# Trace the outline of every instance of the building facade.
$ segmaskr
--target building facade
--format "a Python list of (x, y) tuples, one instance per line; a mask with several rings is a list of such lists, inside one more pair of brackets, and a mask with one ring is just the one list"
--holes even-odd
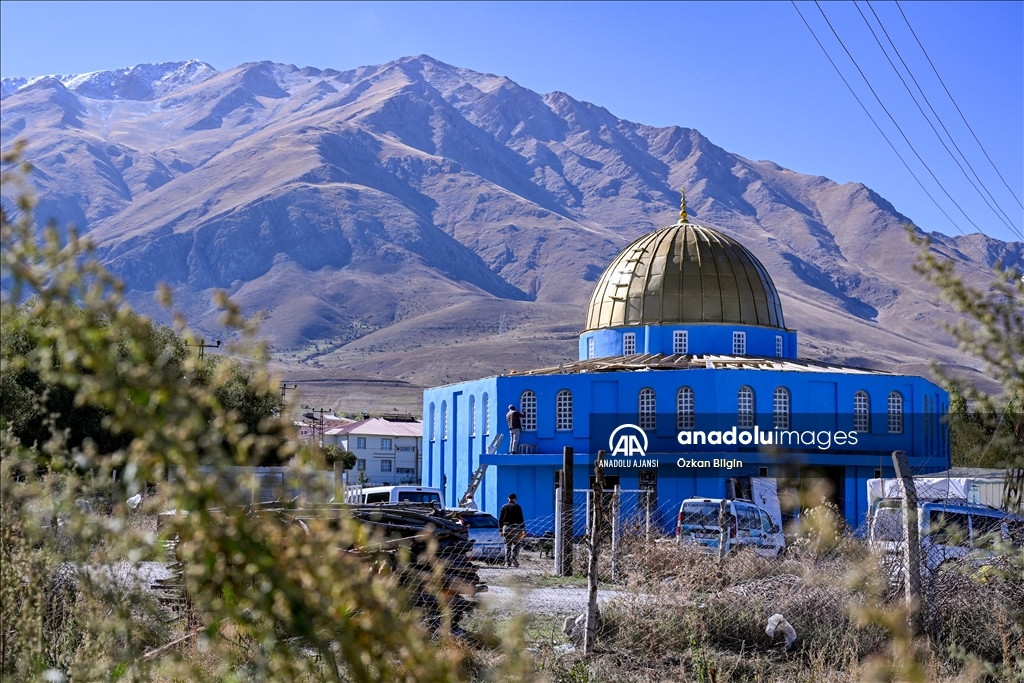
[(422, 475), (420, 468), (423, 425), (421, 421), (404, 419), (400, 421), (383, 418), (369, 418), (326, 430), (324, 437), (325, 445), (335, 444), (355, 454), (357, 459), (355, 470), (351, 476), (358, 477), (361, 473), (365, 485), (390, 485), (419, 483)]
[[(607, 481), (628, 490), (648, 490), (665, 513), (689, 496), (721, 497), (749, 492), (752, 479), (774, 479), (782, 491), (801, 493), (804, 508), (812, 497), (828, 497), (853, 527), (862, 523), (868, 511), (867, 479), (893, 476), (891, 451), (904, 449), (916, 474), (946, 470), (950, 464), (949, 436), (942, 419), (950, 402), (945, 391), (923, 378), (799, 359), (797, 332), (786, 328), (779, 296), (764, 266), (739, 243), (711, 228), (690, 223), (683, 212), (679, 223), (640, 237), (620, 253), (597, 282), (579, 344), (579, 360), (551, 368), (519, 372), (425, 390), (422, 484), (442, 488), (446, 505), (456, 505), (478, 466), (489, 466), (475, 498), (480, 507), (495, 514), (509, 493), (516, 492), (530, 519), (553, 519), (555, 472), (561, 468), (564, 447), (574, 451), (575, 489), (589, 488), (597, 452), (605, 451)], [(508, 453), (509, 434), (504, 414), (512, 404), (524, 415), (519, 452)], [(486, 452), (497, 435), (504, 436), (497, 453)], [(666, 513), (661, 523), (668, 531), (675, 519)]]

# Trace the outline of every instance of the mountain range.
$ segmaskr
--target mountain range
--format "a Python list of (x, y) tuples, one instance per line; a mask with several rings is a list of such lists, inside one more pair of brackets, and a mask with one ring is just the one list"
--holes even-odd
[[(620, 248), (647, 231), (676, 222), (680, 189), (685, 187), (690, 217), (738, 239), (762, 260), (782, 295), (787, 326), (801, 331), (801, 356), (927, 375), (931, 360), (985, 385), (976, 362), (962, 355), (942, 326), (959, 319), (910, 268), (915, 252), (902, 226), (912, 220), (867, 186), (804, 174), (726, 151), (692, 128), (639, 125), (562, 92), (538, 94), (505, 77), (475, 72), (422, 56), (344, 71), (260, 62), (221, 71), (197, 60), (74, 75), (2, 79), (2, 147), (24, 138), (41, 220), (74, 225), (92, 238), (102, 261), (125, 281), (133, 305), (163, 320), (169, 317), (153, 302), (157, 284), (167, 282), (191, 325), (212, 338), (220, 334), (211, 294), (225, 288), (247, 312), (262, 315), (261, 329), (285, 378), (303, 382), (306, 399), (341, 410), (416, 409), (424, 386), (572, 360), (593, 284)], [(975, 286), (986, 282), (993, 262), (1024, 269), (1024, 244), (974, 235), (953, 237), (931, 231), (932, 246)]]

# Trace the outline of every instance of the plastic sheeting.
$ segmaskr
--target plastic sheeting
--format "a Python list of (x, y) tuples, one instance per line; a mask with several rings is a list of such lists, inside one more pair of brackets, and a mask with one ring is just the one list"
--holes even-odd
[[(976, 489), (973, 478), (939, 478), (913, 477), (919, 501), (932, 501), (952, 499), (963, 499), (973, 502), (972, 495), (976, 495)], [(869, 508), (873, 510), (879, 500), (886, 498), (900, 498), (899, 484), (897, 479), (876, 479), (868, 479), (868, 496)]]

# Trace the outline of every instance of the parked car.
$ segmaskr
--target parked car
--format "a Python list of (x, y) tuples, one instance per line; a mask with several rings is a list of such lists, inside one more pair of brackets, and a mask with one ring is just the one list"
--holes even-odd
[(434, 504), (438, 509), (442, 506), (440, 489), (408, 485), (396, 485), (361, 488), (352, 486), (346, 494), (346, 502), (353, 503), (417, 503)]
[[(965, 500), (921, 501), (918, 506), (918, 525), (920, 537), (922, 574), (930, 575), (944, 563), (963, 559), (972, 554), (979, 559), (984, 558), (996, 542), (1009, 542), (1019, 547), (1024, 545), (1024, 517), (1006, 512), (990, 506), (970, 503)], [(890, 498), (879, 502), (871, 521), (869, 541), (872, 549), (882, 555), (882, 564), (890, 569), (890, 578), (897, 579), (903, 559), (903, 520), (902, 499)]]
[[(771, 518), (767, 512), (749, 501), (725, 499), (726, 505), (733, 518), (726, 537), (727, 552), (738, 548), (747, 547), (754, 549), (758, 554), (768, 557), (778, 557), (785, 549), (785, 539), (781, 529)], [(679, 511), (676, 531), (677, 543), (695, 544), (718, 551), (720, 539), (719, 510), (723, 499), (705, 498), (691, 498), (682, 502)]]
[(504, 541), (500, 533), (498, 521), (494, 516), (486, 512), (465, 508), (452, 508), (447, 511), (468, 529), (469, 538), (474, 544), (468, 555), (470, 559), (490, 563), (503, 561), (505, 550)]

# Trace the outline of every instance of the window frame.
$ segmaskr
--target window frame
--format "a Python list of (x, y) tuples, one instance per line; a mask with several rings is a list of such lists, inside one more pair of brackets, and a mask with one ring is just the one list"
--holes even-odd
[(593, 335), (587, 339), (587, 358), (592, 360), (595, 356), (595, 341)]
[(747, 344), (746, 343), (746, 331), (733, 331), (733, 355), (737, 355), (739, 356), (746, 355)]
[(644, 387), (638, 393), (638, 426), (644, 430), (652, 430), (656, 429), (657, 420), (656, 403), (657, 405), (656, 393), (652, 387)]
[(383, 451), (393, 451), (393, 439), (391, 438), (382, 437), (380, 443), (380, 449)]
[(394, 466), (394, 461), (391, 459), (383, 459), (379, 461), (380, 463), (380, 473), (392, 473)]
[(366, 437), (356, 437), (356, 448), (364, 450), (366, 449)]
[(756, 395), (752, 387), (748, 385), (744, 385), (737, 391), (737, 426), (741, 428), (747, 428), (755, 426), (756, 422)]
[(519, 409), (522, 414), (521, 423), (521, 432), (537, 432), (537, 396), (536, 392), (530, 389), (526, 389), (521, 393)]
[(693, 429), (695, 426), (695, 394), (692, 388), (688, 386), (681, 386), (677, 392), (676, 410), (677, 414), (677, 429)]
[(673, 355), (689, 355), (688, 340), (688, 330), (675, 330), (673, 333)]
[(773, 423), (775, 429), (789, 430), (791, 421), (791, 393), (786, 386), (778, 386), (773, 393)]
[(857, 390), (854, 395), (853, 410), (853, 427), (855, 432), (862, 433), (870, 433), (870, 395), (864, 390)]
[(904, 434), (904, 402), (903, 395), (898, 391), (895, 390), (889, 393), (887, 400), (888, 416), (887, 425), (889, 434)]
[(775, 353), (776, 357), (780, 358), (784, 356), (784, 341), (782, 335), (776, 335)]
[(470, 417), (469, 434), (470, 437), (475, 437), (476, 435), (477, 422), (476, 409), (476, 402), (475, 395), (471, 394), (469, 398), (469, 413)]
[(489, 424), (490, 426), (489, 415), (490, 401), (489, 394), (485, 392), (482, 397), (482, 407), (483, 435), (487, 437), (490, 433)]
[(637, 354), (636, 347), (636, 332), (628, 332), (623, 334), (622, 341), (623, 356), (635, 355)]
[[(556, 396), (556, 413), (555, 417), (556, 431), (569, 432), (573, 431), (573, 399), (572, 392), (568, 389), (561, 389)], [(568, 400), (566, 404), (566, 396)]]

